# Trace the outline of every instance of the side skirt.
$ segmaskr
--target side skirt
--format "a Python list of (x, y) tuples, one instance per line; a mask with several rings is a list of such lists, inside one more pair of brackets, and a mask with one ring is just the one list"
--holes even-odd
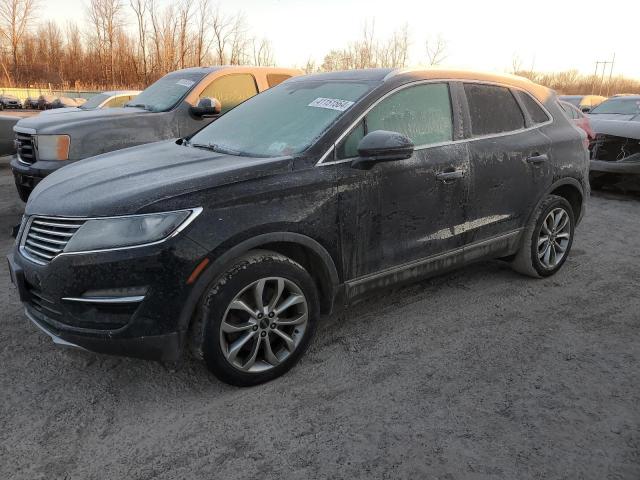
[(347, 304), (353, 303), (354, 300), (369, 291), (411, 282), (420, 279), (425, 278), (464, 266), (475, 261), (491, 258), (496, 258), (514, 254), (519, 246), (523, 229), (518, 229), (493, 238), (477, 242), (440, 254), (435, 255), (353, 279), (345, 283), (346, 292), (345, 299)]

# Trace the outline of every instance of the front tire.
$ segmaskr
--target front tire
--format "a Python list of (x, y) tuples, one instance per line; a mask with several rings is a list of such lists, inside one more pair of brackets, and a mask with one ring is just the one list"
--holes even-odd
[(574, 238), (575, 219), (573, 209), (567, 200), (557, 195), (549, 195), (540, 202), (530, 220), (523, 234), (523, 239), (521, 247), (511, 264), (513, 269), (522, 274), (537, 278), (550, 276), (559, 271), (569, 254)]
[(202, 349), (206, 366), (220, 380), (236, 386), (251, 386), (269, 381), (285, 373), (295, 365), (307, 348), (314, 334), (319, 314), (319, 305), (316, 287), (309, 273), (298, 263), (280, 254), (264, 250), (256, 250), (240, 258), (215, 281), (204, 295), (202, 312), (204, 325), (204, 333)]

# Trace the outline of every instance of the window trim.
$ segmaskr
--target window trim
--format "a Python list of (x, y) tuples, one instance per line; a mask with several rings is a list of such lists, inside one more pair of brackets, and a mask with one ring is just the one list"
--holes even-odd
[[(335, 152), (337, 144), (342, 141), (361, 120), (379, 103), (389, 96), (403, 89), (422, 84), (433, 83), (447, 83), (449, 87), (452, 111), (455, 117), (453, 91), (453, 82), (484, 84), (504, 87), (510, 89), (519, 90), (528, 94), (527, 90), (516, 86), (511, 86), (498, 82), (478, 80), (473, 80), (453, 78), (447, 78), (443, 79), (433, 79), (413, 81), (399, 86), (391, 90), (379, 98), (351, 123), (337, 138), (315, 164), (314, 166), (321, 166), (338, 164), (347, 162), (351, 162), (354, 158), (327, 160), (330, 154)], [(545, 106), (535, 97), (535, 96), (530, 95), (549, 117), (549, 121), (530, 126), (526, 126), (522, 129), (475, 137), (465, 138), (432, 144), (416, 146), (414, 151), (422, 150), (461, 143), (481, 140), (491, 138), (495, 138), (518, 134), (523, 132), (540, 128), (553, 123), (555, 119)], [(464, 97), (464, 107), (468, 109), (466, 102), (466, 97)]]

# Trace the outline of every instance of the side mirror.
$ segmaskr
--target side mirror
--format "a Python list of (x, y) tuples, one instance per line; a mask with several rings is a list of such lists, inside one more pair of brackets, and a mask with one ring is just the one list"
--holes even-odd
[(219, 115), (221, 111), (221, 103), (215, 98), (210, 98), (206, 97), (200, 99), (197, 105), (190, 107), (190, 111), (194, 116), (199, 117), (208, 117), (212, 116)]
[(408, 159), (413, 155), (414, 149), (414, 144), (410, 139), (400, 133), (382, 130), (378, 130), (369, 133), (358, 143), (358, 157), (352, 161), (351, 166), (358, 169), (369, 169), (379, 162), (391, 161)]
[(581, 110), (583, 113), (588, 113), (590, 112), (592, 108), (590, 107), (582, 107)]

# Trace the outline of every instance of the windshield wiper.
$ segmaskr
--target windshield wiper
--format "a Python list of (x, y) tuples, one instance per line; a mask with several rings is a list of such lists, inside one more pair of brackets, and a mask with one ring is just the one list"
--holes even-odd
[(224, 147), (218, 144), (212, 143), (210, 142), (205, 144), (203, 143), (194, 143), (188, 142), (187, 146), (188, 145), (193, 147), (207, 149), (218, 153), (222, 153), (239, 156), (241, 152)]
[(131, 107), (138, 108), (142, 108), (146, 110), (149, 110), (149, 106), (145, 104), (132, 104), (128, 103), (123, 106), (125, 107)]

